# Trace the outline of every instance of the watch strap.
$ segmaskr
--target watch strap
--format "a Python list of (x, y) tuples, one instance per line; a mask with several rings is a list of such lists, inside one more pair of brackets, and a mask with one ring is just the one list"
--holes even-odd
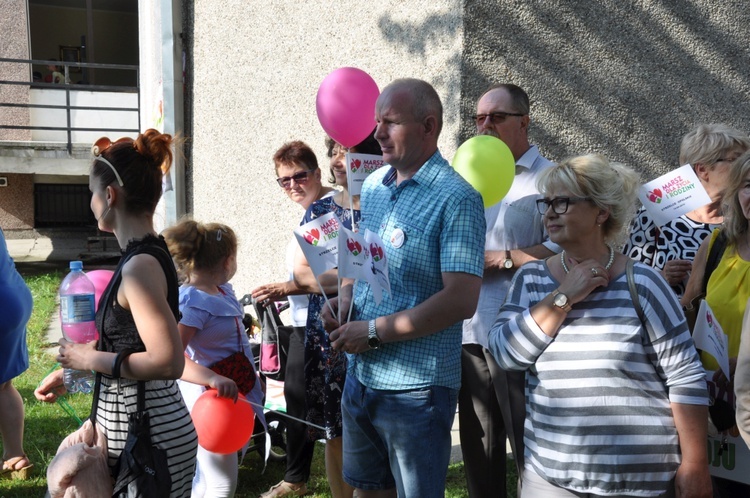
[(378, 336), (377, 337), (377, 332), (375, 323), (375, 319), (373, 319), (368, 322), (368, 346), (373, 349), (376, 349), (380, 347), (381, 342)]

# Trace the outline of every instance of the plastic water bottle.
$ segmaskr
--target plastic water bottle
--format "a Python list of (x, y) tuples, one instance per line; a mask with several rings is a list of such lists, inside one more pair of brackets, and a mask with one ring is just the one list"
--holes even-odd
[[(60, 304), (60, 317), (63, 335), (67, 340), (77, 343), (86, 343), (98, 339), (98, 334), (95, 322), (95, 288), (93, 284), (82, 270), (83, 266), (81, 261), (70, 261), (70, 272), (63, 281), (59, 290)], [(69, 393), (77, 392), (90, 393), (94, 385), (94, 377), (91, 371), (82, 371), (65, 368), (64, 373), (64, 383)]]

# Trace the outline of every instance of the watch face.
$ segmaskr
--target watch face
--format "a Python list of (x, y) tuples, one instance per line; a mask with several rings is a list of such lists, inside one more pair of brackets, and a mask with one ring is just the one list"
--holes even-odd
[(504, 268), (506, 269), (510, 269), (513, 267), (513, 263), (512, 259), (505, 259), (503, 263)]
[(554, 304), (559, 307), (564, 308), (568, 303), (568, 298), (565, 294), (559, 293), (554, 297)]
[(373, 349), (377, 349), (380, 345), (380, 341), (378, 337), (374, 336), (376, 337), (369, 337), (368, 340), (368, 346)]

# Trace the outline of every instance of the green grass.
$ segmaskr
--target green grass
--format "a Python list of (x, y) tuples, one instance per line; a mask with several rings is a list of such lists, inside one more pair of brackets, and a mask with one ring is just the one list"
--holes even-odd
[[(26, 481), (0, 480), (0, 498), (43, 497), (46, 491), (46, 473), (47, 465), (54, 455), (59, 444), (65, 436), (77, 428), (78, 424), (60, 405), (38, 402), (32, 393), (41, 380), (56, 364), (53, 357), (49, 352), (52, 345), (48, 343), (47, 331), (52, 314), (56, 311), (56, 294), (63, 275), (61, 271), (42, 273), (28, 271), (24, 276), (34, 298), (34, 308), (28, 327), (29, 369), (13, 381), (25, 401), (25, 430), (24, 445), (26, 451), (36, 468), (36, 476)], [(265, 467), (257, 451), (247, 454), (239, 470), (237, 498), (255, 498), (284, 477), (284, 463), (269, 462)], [(324, 464), (324, 447), (319, 443), (316, 447), (308, 488), (312, 497), (321, 498), (330, 498)], [(458, 498), (467, 496), (462, 462), (449, 466), (446, 497)], [(91, 395), (75, 394), (65, 398), (81, 419), (89, 415), (91, 404)], [(516, 478), (514, 473), (508, 476), (508, 496), (515, 496)], [(509, 461), (508, 469), (514, 469), (513, 464)]]

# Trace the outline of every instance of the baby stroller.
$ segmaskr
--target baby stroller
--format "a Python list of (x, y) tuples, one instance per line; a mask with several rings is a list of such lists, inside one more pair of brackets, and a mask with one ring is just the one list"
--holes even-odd
[(247, 312), (243, 319), (243, 324), (248, 335), (255, 360), (255, 366), (265, 387), (264, 413), (268, 428), (267, 435), (261, 423), (256, 424), (249, 450), (257, 450), (263, 457), (265, 448), (265, 436), (271, 437), (271, 447), (269, 460), (274, 462), (286, 460), (286, 418), (283, 414), (286, 410), (283, 388), (283, 375), (289, 341), (290, 327), (284, 327), (278, 314), (289, 306), (285, 302), (278, 310), (274, 304), (264, 306), (253, 299), (249, 293), (238, 300), (244, 307), (253, 306), (254, 316)]

